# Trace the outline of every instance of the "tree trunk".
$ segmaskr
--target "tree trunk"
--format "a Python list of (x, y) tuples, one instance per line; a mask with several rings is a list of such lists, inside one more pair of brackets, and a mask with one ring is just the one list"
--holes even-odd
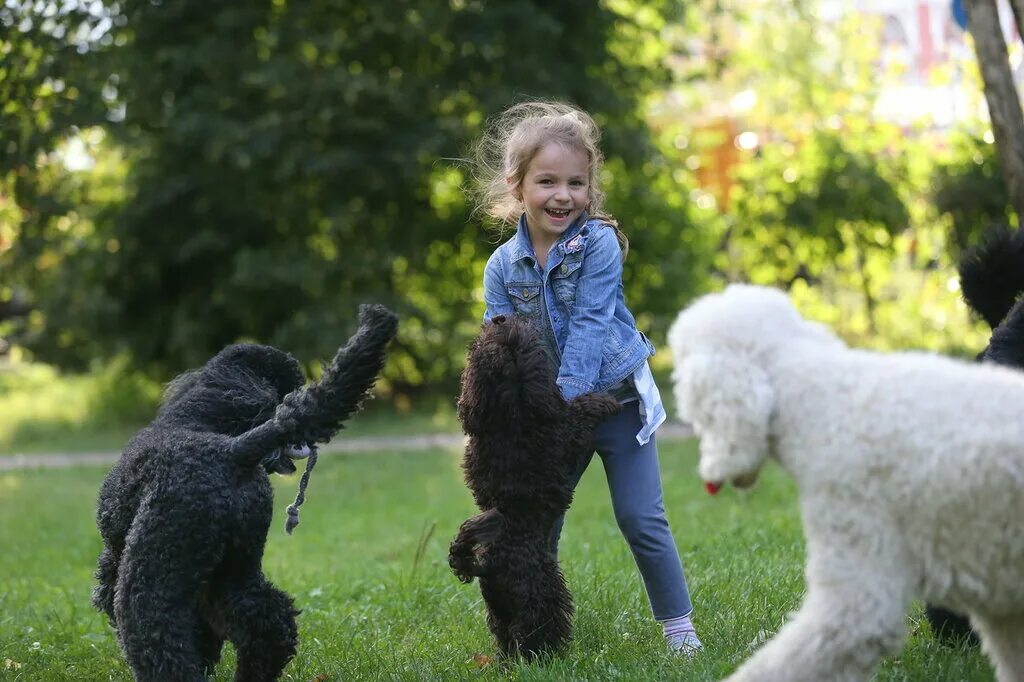
[[(1024, 225), (1024, 116), (1009, 66), (1006, 44), (1002, 34), (995, 0), (967, 0), (966, 5), (970, 32), (972, 36), (984, 84), (984, 93), (988, 107), (1000, 164), (1007, 182), (1010, 199), (1018, 218), (1018, 225)], [(1024, 0), (1012, 0), (1015, 4), (1024, 4)]]
[(1024, 25), (1021, 24), (1024, 22), (1024, 0), (1009, 0), (1018, 34), (1024, 36)]

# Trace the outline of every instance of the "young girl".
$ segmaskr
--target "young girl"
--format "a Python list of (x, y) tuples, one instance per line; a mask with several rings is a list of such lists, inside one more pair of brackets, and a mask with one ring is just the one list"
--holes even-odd
[[(655, 349), (638, 329), (624, 299), (620, 274), (629, 244), (614, 219), (601, 211), (604, 196), (599, 185), (603, 157), (597, 146), (600, 132), (590, 115), (570, 105), (545, 102), (530, 102), (513, 105), (490, 124), (476, 151), (483, 209), (504, 224), (516, 224), (516, 235), (496, 249), (487, 263), (484, 276), (485, 322), (495, 315), (516, 313), (532, 318), (540, 328), (545, 350), (558, 370), (557, 382), (566, 400), (588, 391), (608, 391), (622, 402), (623, 410), (597, 428), (594, 444), (605, 468), (616, 520), (633, 553), (647, 591), (654, 617), (662, 623), (670, 648), (690, 654), (702, 647), (690, 619), (692, 607), (678, 552), (665, 516), (654, 433), (666, 416), (647, 361)], [(552, 541), (556, 550), (560, 524)]]

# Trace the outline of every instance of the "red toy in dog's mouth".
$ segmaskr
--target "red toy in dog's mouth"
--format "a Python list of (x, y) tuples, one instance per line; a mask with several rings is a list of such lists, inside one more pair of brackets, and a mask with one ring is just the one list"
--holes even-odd
[(738, 489), (746, 489), (751, 487), (756, 481), (758, 477), (759, 471), (756, 471), (734, 477), (728, 481), (724, 480), (720, 481), (705, 481), (704, 485), (705, 489), (709, 494), (714, 495), (718, 493), (724, 485), (728, 482)]

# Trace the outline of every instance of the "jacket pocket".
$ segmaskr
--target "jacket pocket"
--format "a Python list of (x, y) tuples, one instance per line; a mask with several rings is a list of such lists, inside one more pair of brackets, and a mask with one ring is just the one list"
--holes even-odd
[(523, 283), (512, 282), (507, 285), (509, 296), (516, 313), (521, 315), (533, 317), (539, 315), (541, 298), (540, 291), (540, 284), (535, 282)]
[(582, 261), (578, 258), (567, 257), (551, 274), (551, 283), (555, 294), (558, 298), (568, 309), (570, 314), (575, 307), (576, 299), (576, 292)]

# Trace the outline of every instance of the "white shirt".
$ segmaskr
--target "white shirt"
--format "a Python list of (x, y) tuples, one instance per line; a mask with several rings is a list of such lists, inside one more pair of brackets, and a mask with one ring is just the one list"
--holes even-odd
[(632, 377), (639, 397), (639, 410), (642, 426), (641, 430), (637, 433), (636, 438), (640, 445), (646, 444), (660, 425), (665, 422), (667, 417), (659, 391), (648, 363), (644, 362), (634, 373)]

